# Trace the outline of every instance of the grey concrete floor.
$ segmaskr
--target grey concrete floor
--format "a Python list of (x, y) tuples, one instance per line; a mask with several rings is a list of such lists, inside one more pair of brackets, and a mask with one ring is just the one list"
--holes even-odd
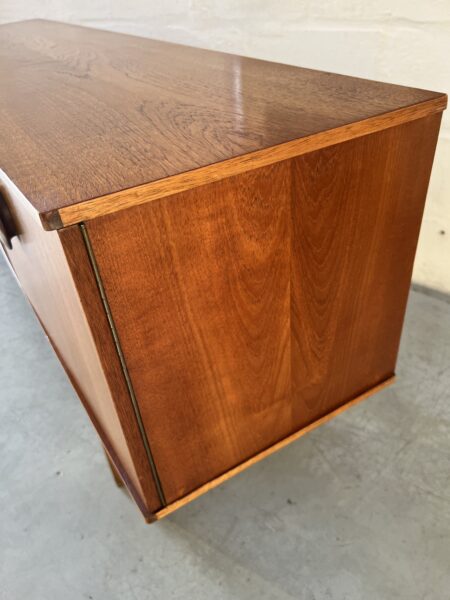
[(65, 376), (5, 264), (0, 259), (0, 599), (5, 600), (93, 600), (202, 599), (409, 600), (446, 600), (450, 598), (450, 305), (417, 292), (411, 292), (396, 385), (361, 404), (157, 524), (145, 525), (132, 502), (112, 482), (97, 438)]

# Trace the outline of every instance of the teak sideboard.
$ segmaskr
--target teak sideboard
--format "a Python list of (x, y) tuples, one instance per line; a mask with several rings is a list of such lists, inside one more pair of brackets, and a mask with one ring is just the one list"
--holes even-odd
[(396, 361), (417, 241), (441, 118), (447, 98), (441, 94), (48, 21), (30, 21), (0, 26), (0, 233), (3, 250), (94, 425), (114, 467), (148, 521), (158, 519), (393, 381)]

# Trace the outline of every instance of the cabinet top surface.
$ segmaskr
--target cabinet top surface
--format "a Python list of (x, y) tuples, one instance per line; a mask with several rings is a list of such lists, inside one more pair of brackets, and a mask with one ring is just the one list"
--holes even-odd
[(445, 95), (437, 93), (268, 62), (126, 35), (48, 21), (35, 20), (0, 26), (0, 69), (1, 77), (0, 106), (0, 167), (24, 194), (39, 213), (45, 213), (219, 163), (303, 138), (307, 138), (419, 104), (428, 103), (445, 108)]

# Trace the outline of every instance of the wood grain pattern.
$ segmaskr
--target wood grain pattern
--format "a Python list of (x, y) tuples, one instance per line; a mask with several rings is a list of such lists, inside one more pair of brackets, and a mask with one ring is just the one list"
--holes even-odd
[(440, 114), (416, 121), (143, 205), (90, 221), (86, 224), (116, 325), (167, 501), (172, 503), (355, 397), (393, 376), (414, 255), (440, 121)]
[(289, 164), (283, 163), (268, 168), (264, 173), (253, 172), (181, 195), (169, 202), (156, 203), (86, 223), (126, 359), (166, 498), (170, 502), (289, 433), (291, 426), (290, 386), (289, 265)]
[[(446, 95), (337, 75), (69, 25), (42, 21), (28, 21), (0, 26), (0, 72), (2, 83), (0, 98), (0, 166), (16, 184), (39, 213), (46, 214), (51, 225), (59, 220), (55, 211), (82, 202), (161, 180), (304, 138), (356, 124), (352, 128), (325, 136), (328, 141), (368, 131), (362, 122), (375, 118), (368, 127), (386, 126), (386, 114), (401, 110), (396, 116), (404, 120), (403, 110), (436, 111), (445, 108)], [(230, 169), (263, 166), (261, 160), (280, 160), (280, 152), (298, 152), (296, 144), (276, 151), (276, 159), (270, 150), (224, 167), (230, 175)], [(89, 216), (68, 211), (60, 223), (69, 224)], [(172, 193), (187, 188), (188, 179), (173, 181)], [(121, 205), (124, 196), (111, 196), (105, 205), (111, 211), (115, 202)], [(218, 170), (215, 166), (207, 175), (214, 178)], [(140, 189), (131, 196), (143, 199)], [(196, 174), (195, 185), (201, 182)]]
[(24, 197), (6, 178), (2, 177), (1, 183), (20, 235), (12, 240), (13, 249), (5, 252), (28, 298), (69, 377), (111, 457), (146, 519), (150, 519), (153, 512), (161, 506), (156, 492), (130, 403), (106, 319), (95, 284), (82, 238), (78, 227), (68, 228), (60, 232), (43, 232)]
[(64, 207), (56, 211), (52, 211), (41, 216), (44, 228), (49, 230), (56, 229), (143, 204), (203, 185), (214, 182), (258, 168), (301, 155), (415, 120), (436, 113), (441, 113), (446, 106), (446, 98), (440, 97), (433, 100), (384, 114), (301, 138), (265, 149), (254, 152), (146, 184)]
[(441, 117), (434, 115), (424, 119), (300, 157), (293, 161), (292, 225), (293, 229), (291, 293), (292, 301), (292, 387), (296, 400), (293, 418), (299, 427), (339, 406), (341, 399), (384, 380), (394, 373), (403, 320), (411, 279), (414, 258)]
[(221, 475), (201, 486), (191, 493), (168, 505), (157, 512), (155, 516), (156, 520), (162, 519), (211, 490), (220, 485), (232, 477), (238, 474), (285, 447), (346, 411), (369, 397), (390, 386), (395, 382), (395, 377), (393, 376), (347, 402), (343, 405), (299, 430), (276, 443)]

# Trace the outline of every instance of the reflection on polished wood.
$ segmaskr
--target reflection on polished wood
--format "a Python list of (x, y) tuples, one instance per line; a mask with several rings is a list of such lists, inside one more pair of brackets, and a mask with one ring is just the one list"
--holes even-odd
[[(146, 185), (176, 176), (171, 193), (299, 154), (428, 114), (445, 108), (447, 97), (443, 94), (338, 75), (81, 27), (43, 21), (26, 22), (0, 26), (0, 64), (3, 92), (0, 98), (2, 125), (0, 132), (0, 165), (51, 227), (72, 224), (130, 204), (170, 193), (170, 180), (147, 190)], [(79, 203), (123, 191), (127, 192), (87, 206), (87, 214)], [(212, 168), (185, 177), (180, 175), (207, 166)], [(274, 156), (271, 147), (282, 145)]]

